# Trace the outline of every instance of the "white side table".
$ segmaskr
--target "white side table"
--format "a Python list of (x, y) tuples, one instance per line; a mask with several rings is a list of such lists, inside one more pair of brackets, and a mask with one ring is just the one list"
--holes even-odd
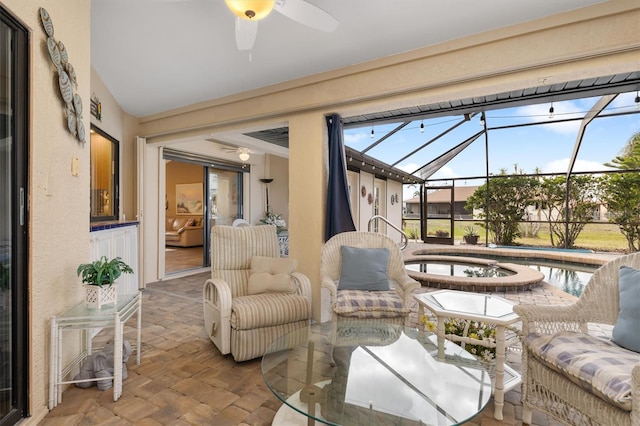
[[(443, 357), (443, 344), (445, 337), (449, 340), (483, 345), (484, 347), (496, 347), (494, 403), (495, 407), (494, 418), (498, 420), (503, 420), (504, 393), (508, 391), (520, 383), (521, 379), (520, 374), (505, 364), (505, 327), (520, 321), (519, 316), (512, 311), (514, 303), (498, 296), (450, 290), (442, 290), (434, 292), (413, 295), (418, 304), (419, 308), (418, 314), (421, 319), (426, 307), (437, 319), (437, 329), (439, 356)], [(485, 341), (454, 335), (445, 335), (445, 318), (476, 321), (496, 325), (496, 339), (495, 344)]]
[[(118, 295), (118, 301), (116, 306), (108, 306), (101, 309), (90, 309), (85, 306), (84, 302), (75, 306), (62, 314), (51, 318), (49, 382), (49, 409), (55, 408), (62, 399), (62, 386), (67, 384), (108, 379), (113, 379), (113, 393), (114, 401), (117, 401), (122, 393), (122, 356), (124, 323), (137, 312), (136, 341), (135, 347), (137, 364), (140, 365), (141, 331), (141, 305), (142, 301), (141, 292), (135, 294), (125, 295)], [(82, 380), (65, 380), (70, 373), (84, 361), (92, 353), (92, 332), (94, 328), (114, 327), (114, 376)], [(80, 330), (83, 347), (81, 353), (66, 365), (63, 365), (63, 341), (64, 331)]]

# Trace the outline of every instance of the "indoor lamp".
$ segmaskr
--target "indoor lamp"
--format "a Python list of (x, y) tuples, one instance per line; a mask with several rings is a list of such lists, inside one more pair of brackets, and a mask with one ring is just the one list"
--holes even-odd
[(245, 162), (246, 161), (250, 158), (249, 149), (245, 148), (239, 148), (238, 151), (238, 155), (241, 161)]
[(259, 20), (265, 18), (273, 9), (275, 4), (275, 0), (225, 0), (227, 7), (237, 16), (243, 19), (250, 20)]

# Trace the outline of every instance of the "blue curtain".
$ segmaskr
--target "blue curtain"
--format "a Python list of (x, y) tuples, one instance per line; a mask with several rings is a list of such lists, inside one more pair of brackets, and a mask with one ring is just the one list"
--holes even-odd
[(351, 213), (346, 169), (345, 152), (343, 137), (343, 128), (341, 118), (337, 113), (326, 117), (328, 129), (328, 139), (329, 169), (326, 218), (325, 231), (325, 242), (333, 236), (341, 232), (352, 231), (356, 230)]

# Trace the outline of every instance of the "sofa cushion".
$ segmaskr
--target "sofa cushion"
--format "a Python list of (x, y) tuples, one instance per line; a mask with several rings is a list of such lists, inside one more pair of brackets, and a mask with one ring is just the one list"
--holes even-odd
[(611, 342), (582, 333), (563, 331), (552, 335), (536, 333), (531, 333), (525, 337), (524, 344), (536, 358), (552, 369), (562, 374), (581, 387), (606, 401), (615, 405), (626, 411), (630, 411), (632, 402), (631, 393), (631, 375), (634, 365), (640, 363), (640, 354), (625, 349)]
[(308, 319), (311, 317), (311, 310), (308, 300), (304, 297), (297, 294), (267, 293), (263, 294), (243, 296), (234, 298), (232, 304), (232, 311), (230, 320), (232, 328), (239, 330), (244, 330), (285, 324)]
[(295, 271), (298, 262), (294, 259), (284, 258), (274, 258), (262, 256), (253, 256), (251, 259), (251, 273), (247, 287), (247, 294), (251, 295), (272, 292), (294, 292), (296, 289), (296, 283), (292, 278), (290, 274)]
[(341, 246), (341, 272), (338, 288), (340, 290), (389, 291), (388, 274), (388, 266), (389, 252), (388, 248), (362, 248), (345, 246)]
[(640, 353), (640, 270), (626, 266), (621, 266), (619, 272), (619, 296), (620, 312), (612, 332), (612, 340), (617, 344), (625, 348)]
[(177, 232), (165, 232), (165, 241), (173, 242), (176, 241), (180, 241), (180, 234)]
[(389, 318), (407, 315), (410, 311), (409, 307), (404, 307), (401, 299), (394, 290), (365, 292), (358, 290), (339, 290), (337, 293), (335, 311), (338, 315), (362, 318)]

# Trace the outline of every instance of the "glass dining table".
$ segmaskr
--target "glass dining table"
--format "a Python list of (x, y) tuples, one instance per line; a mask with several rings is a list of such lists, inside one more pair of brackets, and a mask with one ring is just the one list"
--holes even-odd
[(491, 395), (491, 380), (489, 374), (475, 357), (454, 343), (444, 342), (444, 356), (439, 356), (437, 336), (427, 331), (384, 322), (378, 320), (314, 324), (291, 332), (274, 342), (262, 358), (261, 368), (266, 385), (283, 404), (274, 419), (273, 425), (286, 424), (372, 425), (380, 424), (425, 425), (453, 425), (463, 423), (483, 410)]

